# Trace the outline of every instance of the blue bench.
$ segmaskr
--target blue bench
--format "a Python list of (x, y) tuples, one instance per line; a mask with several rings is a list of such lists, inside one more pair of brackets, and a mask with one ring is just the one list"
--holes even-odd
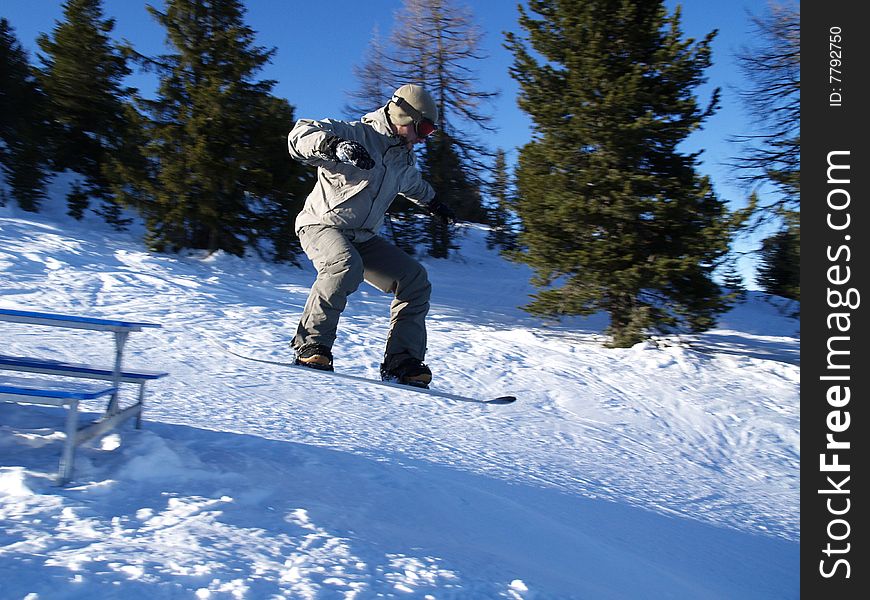
[(110, 429), (124, 419), (124, 411), (81, 428), (78, 425), (78, 408), (81, 401), (95, 399), (113, 394), (116, 390), (114, 386), (103, 384), (96, 384), (77, 381), (27, 377), (18, 377), (0, 376), (0, 401), (9, 401), (19, 403), (67, 407), (66, 436), (58, 470), (58, 483), (65, 483), (71, 478), (76, 446)]
[[(115, 375), (113, 368), (95, 366), (86, 364), (72, 363), (50, 359), (4, 355), (0, 354), (0, 369), (34, 373), (68, 376), (100, 380), (114, 381)], [(139, 384), (140, 388), (139, 395), (140, 401), (144, 396), (144, 387), (146, 382), (168, 376), (167, 372), (144, 370), (131, 370), (123, 368), (120, 373), (120, 382)]]
[[(136, 428), (140, 428), (146, 382), (165, 377), (165, 372), (126, 369), (122, 367), (123, 348), (130, 332), (139, 331), (145, 327), (161, 327), (155, 324), (15, 310), (0, 309), (0, 321), (29, 324), (113, 332), (115, 337), (115, 361), (111, 368), (35, 357), (0, 355), (0, 370), (27, 373), (28, 377), (0, 375), (0, 401), (63, 407), (67, 409), (66, 438), (58, 472), (58, 483), (67, 483), (72, 477), (75, 447), (117, 426), (128, 419), (135, 417)], [(94, 400), (105, 396), (110, 397), (105, 412), (97, 421), (80, 428), (78, 424), (79, 403), (86, 400)], [(118, 400), (122, 383), (138, 384), (139, 388), (137, 402), (122, 409)], [(99, 380), (110, 383), (85, 382), (80, 379)]]

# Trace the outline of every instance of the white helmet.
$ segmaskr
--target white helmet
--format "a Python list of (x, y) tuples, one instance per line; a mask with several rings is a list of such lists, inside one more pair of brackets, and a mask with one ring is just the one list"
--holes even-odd
[(411, 84), (406, 84), (396, 90), (387, 106), (387, 111), (392, 122), (397, 125), (407, 125), (427, 120), (434, 124), (438, 122), (438, 107), (432, 95), (419, 85)]

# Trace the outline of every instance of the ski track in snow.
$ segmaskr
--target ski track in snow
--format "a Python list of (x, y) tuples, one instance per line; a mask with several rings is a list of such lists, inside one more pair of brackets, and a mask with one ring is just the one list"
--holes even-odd
[[(791, 542), (799, 540), (799, 370), (795, 335), (767, 336), (758, 343), (736, 330), (711, 331), (687, 345), (604, 350), (596, 318), (548, 326), (516, 309), (531, 291), (525, 269), (482, 251), (481, 231), (470, 230), (468, 257), (430, 265), (434, 288), (428, 359), (437, 389), (484, 397), (514, 393), (520, 401), (508, 406), (477, 406), (353, 384), (238, 359), (221, 351), (215, 340), (251, 357), (288, 361), (292, 356), (289, 346), (314, 270), (244, 261), (226, 255), (174, 257), (146, 253), (126, 234), (73, 236), (46, 222), (0, 217), (0, 270), (13, 274), (0, 280), (0, 306), (161, 322), (164, 328), (135, 333), (128, 344), (127, 364), (170, 371), (171, 376), (149, 386), (145, 432), (138, 451), (179, 461), (149, 429), (178, 425), (332, 450), (387, 463), (428, 464), (582, 498), (596, 499)], [(351, 597), (376, 581), (394, 593), (435, 589), (448, 598), (460, 575), (434, 557), (385, 554), (384, 564), (375, 566), (355, 554), (350, 542), (321, 528), (302, 507), (286, 516), (278, 532), (222, 525), (217, 516), (238, 497), (168, 497), (165, 507), (135, 507), (110, 525), (68, 506), (55, 515), (57, 499), (47, 494), (28, 518), (51, 513), (61, 537), (91, 539), (86, 554), (137, 581), (149, 581), (143, 566), (186, 576), (218, 571), (232, 549), (245, 549), (260, 583), (270, 578), (299, 597), (315, 597), (324, 586)], [(365, 285), (350, 300), (335, 348), (337, 370), (375, 378), (388, 322), (389, 298)], [(4, 325), (5, 354), (42, 352), (67, 361), (101, 361), (111, 340), (87, 332)], [(25, 543), (56, 548), (48, 563), (73, 568), (84, 559), (77, 548), (34, 538)], [(237, 596), (256, 591), (250, 581), (225, 577), (196, 594)], [(527, 597), (524, 582), (479, 583), (482, 596)], [(194, 545), (175, 557), (169, 548), (156, 568), (149, 553), (167, 534)], [(264, 470), (258, 477), (268, 481), (270, 463), (236, 453), (221, 459), (255, 463), (227, 465), (227, 473)], [(127, 475), (136, 475), (137, 458), (129, 448), (111, 463)], [(198, 457), (191, 455), (174, 468), (195, 480)], [(99, 456), (80, 468), (85, 473), (105, 457)], [(759, 357), (765, 348), (786, 361)], [(16, 471), (4, 471), (9, 485), (18, 481)], [(410, 478), (390, 486), (414, 485)], [(147, 462), (138, 476), (148, 478)]]

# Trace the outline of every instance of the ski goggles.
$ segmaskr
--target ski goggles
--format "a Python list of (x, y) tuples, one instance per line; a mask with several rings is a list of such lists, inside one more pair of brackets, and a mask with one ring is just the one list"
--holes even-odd
[(425, 118), (420, 121), (415, 122), (415, 129), (417, 137), (421, 139), (426, 138), (437, 130), (436, 126), (430, 119)]
[(430, 119), (426, 118), (414, 107), (402, 97), (395, 95), (390, 99), (403, 110), (412, 118), (415, 128), (415, 133), (419, 139), (426, 138), (437, 130), (437, 126)]

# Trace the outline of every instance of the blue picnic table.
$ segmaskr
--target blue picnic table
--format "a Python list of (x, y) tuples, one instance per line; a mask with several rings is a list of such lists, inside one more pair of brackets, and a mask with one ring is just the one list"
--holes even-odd
[[(69, 362), (45, 357), (0, 355), (0, 370), (27, 373), (25, 377), (0, 375), (0, 400), (22, 404), (41, 404), (68, 408), (66, 437), (58, 472), (58, 482), (62, 484), (70, 480), (72, 475), (75, 447), (94, 437), (114, 428), (129, 418), (136, 417), (136, 427), (140, 428), (146, 382), (166, 376), (166, 372), (125, 369), (123, 363), (124, 349), (130, 334), (146, 328), (160, 328), (159, 324), (134, 321), (12, 309), (0, 309), (0, 322), (18, 323), (29, 325), (111, 332), (114, 338), (113, 363), (111, 367)], [(78, 411), (80, 402), (104, 396), (110, 396), (106, 409), (99, 420), (84, 427), (78, 427)], [(138, 399), (134, 404), (122, 409), (120, 405), (121, 383), (134, 383), (139, 385)], [(102, 380), (110, 383), (95, 384), (82, 382), (81, 379)]]

